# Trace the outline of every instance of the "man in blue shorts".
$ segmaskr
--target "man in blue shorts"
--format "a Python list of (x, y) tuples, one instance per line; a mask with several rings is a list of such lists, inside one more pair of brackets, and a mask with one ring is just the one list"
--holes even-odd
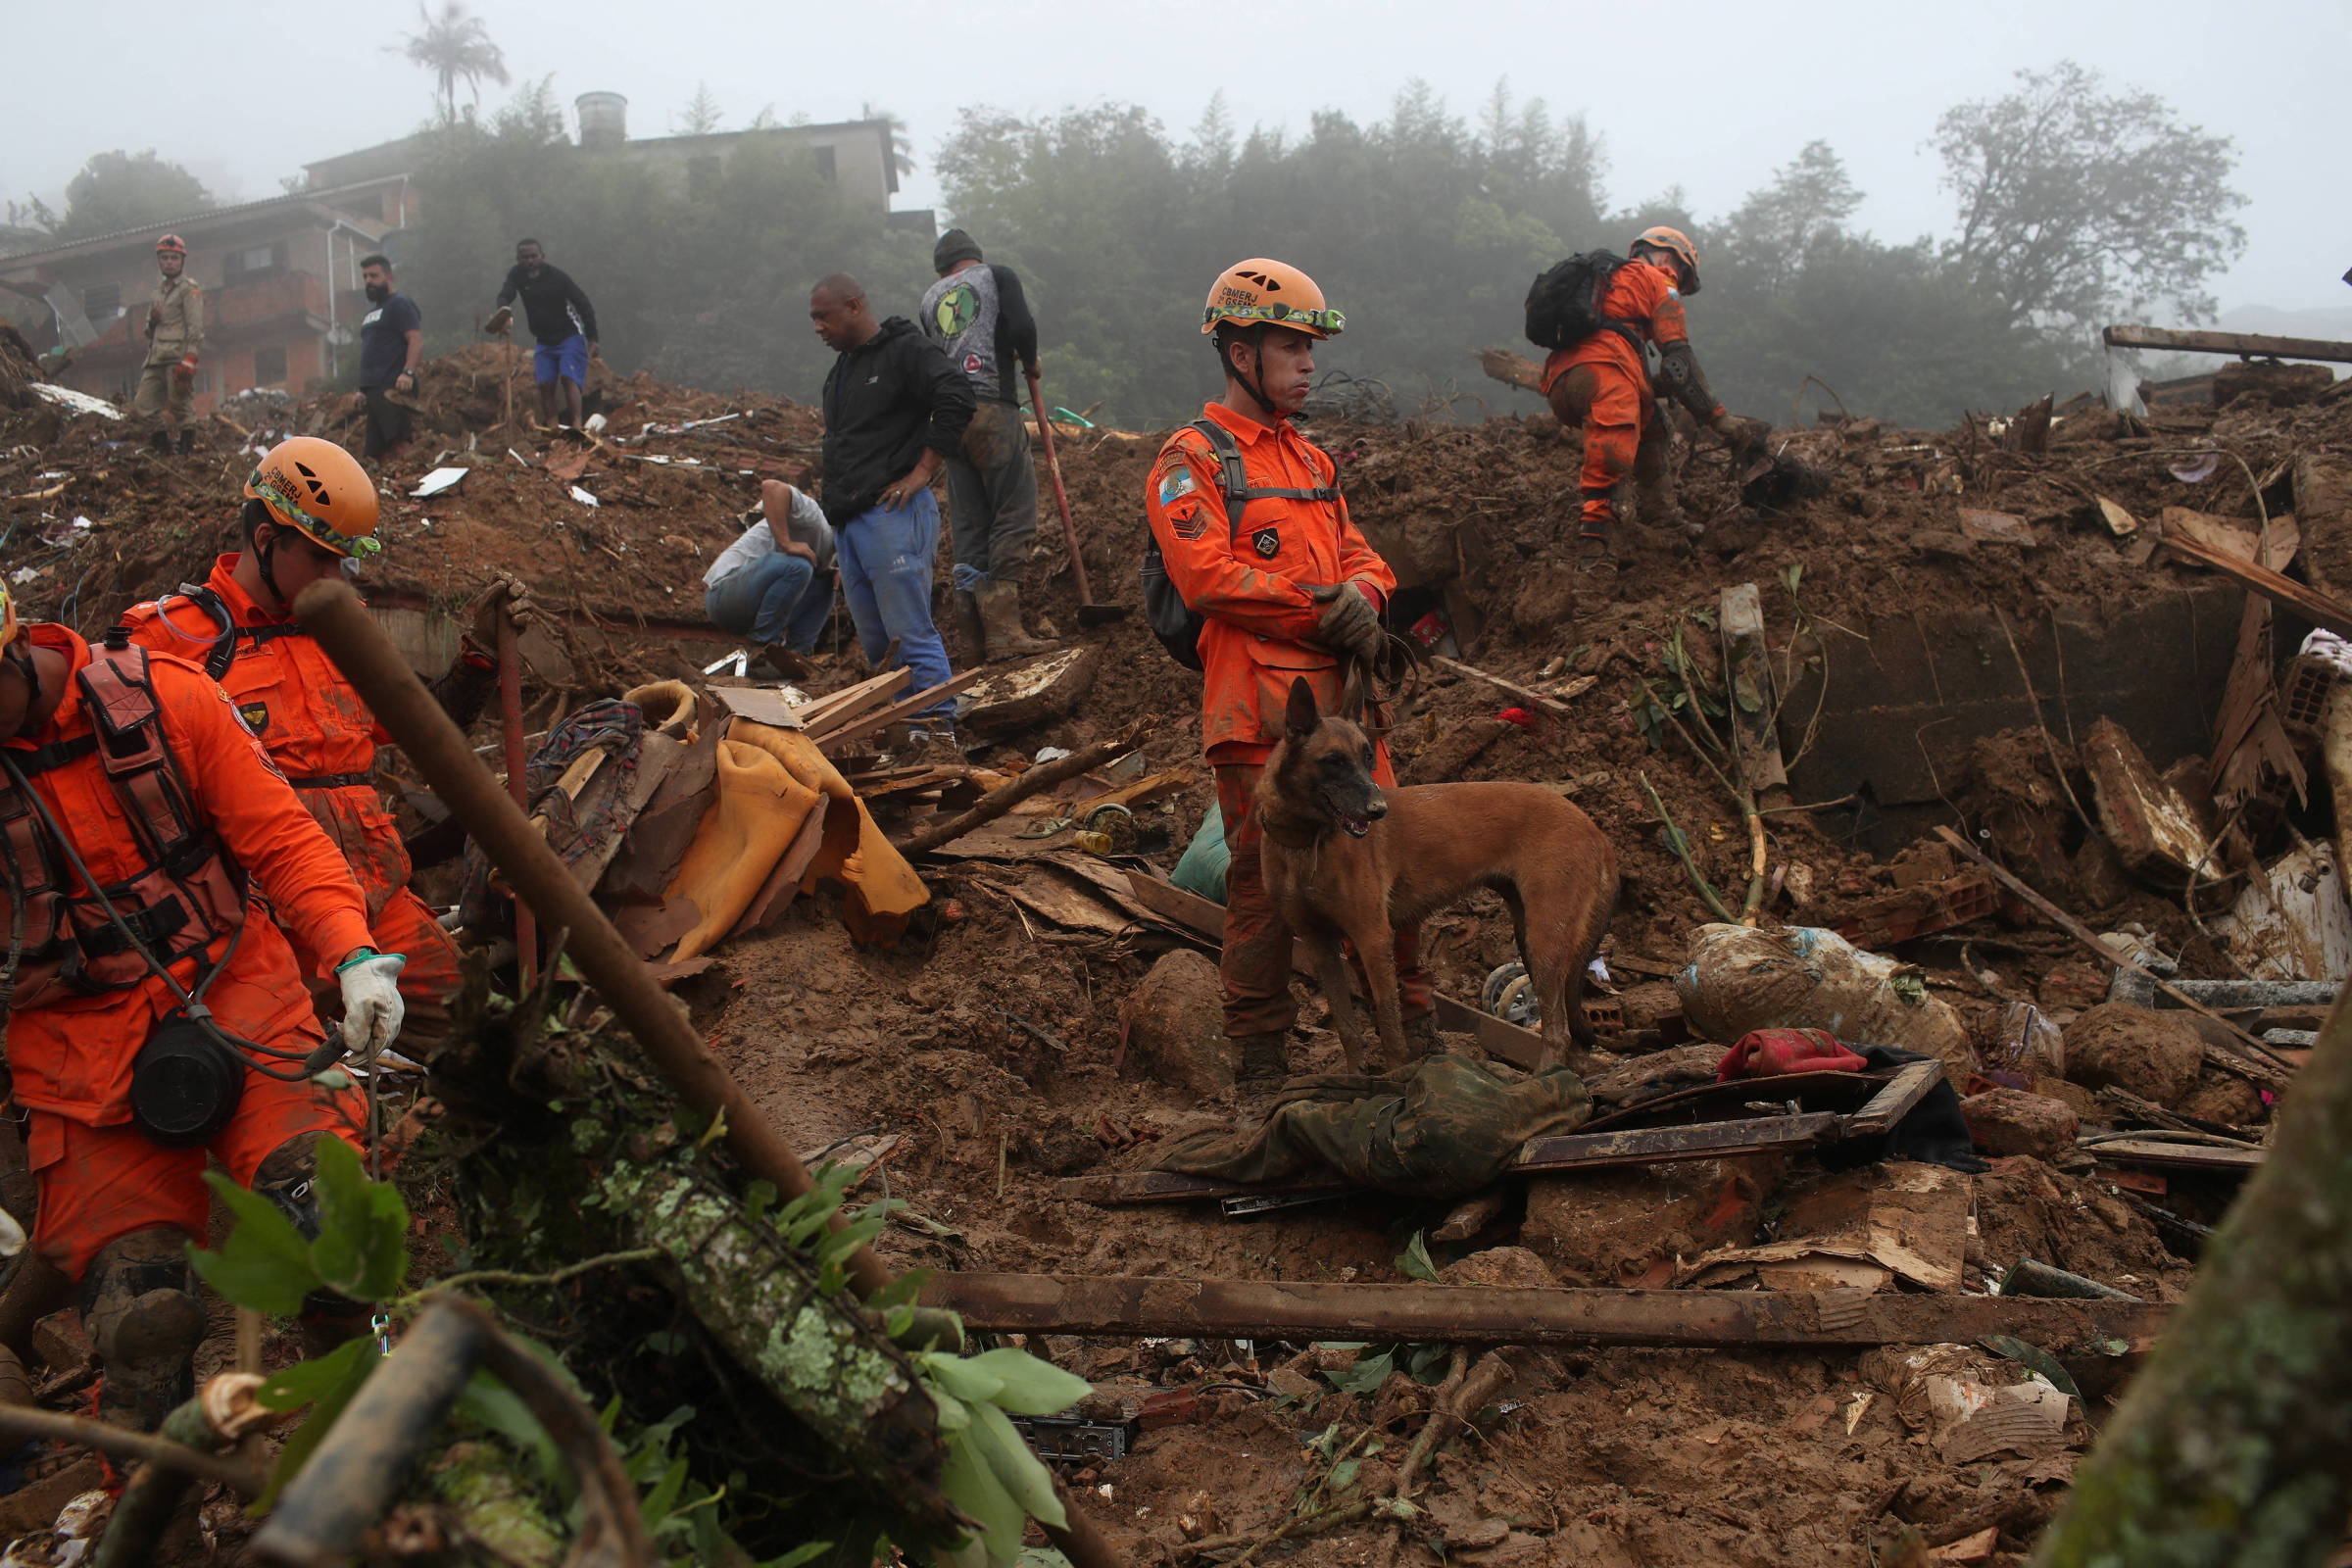
[(515, 260), (495, 302), (498, 309), (485, 324), (485, 330), (503, 335), (513, 320), (513, 302), (520, 296), (527, 324), (535, 340), (534, 368), (543, 422), (558, 423), (558, 388), (561, 384), (564, 424), (575, 429), (581, 424), (583, 390), (589, 362), (599, 356), (598, 331), (594, 307), (570, 275), (546, 263), (542, 246), (534, 239), (524, 239), (516, 245)]

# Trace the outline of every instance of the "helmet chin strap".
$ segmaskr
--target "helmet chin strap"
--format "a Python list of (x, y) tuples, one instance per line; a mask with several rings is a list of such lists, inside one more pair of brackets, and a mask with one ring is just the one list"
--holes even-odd
[[(287, 599), (274, 578), (274, 555), (281, 534), (273, 532), (267, 546), (257, 544), (255, 551), (258, 573), (262, 582), (281, 609), (287, 605)], [(273, 528), (283, 527), (272, 523)]]
[(1266, 328), (1261, 325), (1251, 329), (1252, 335), (1249, 342), (1255, 356), (1258, 368), (1255, 375), (1245, 375), (1234, 363), (1230, 347), (1226, 352), (1227, 367), (1232, 375), (1256, 402), (1269, 420), (1280, 417), (1279, 412), (1264, 391), (1262, 386), (1263, 349)]

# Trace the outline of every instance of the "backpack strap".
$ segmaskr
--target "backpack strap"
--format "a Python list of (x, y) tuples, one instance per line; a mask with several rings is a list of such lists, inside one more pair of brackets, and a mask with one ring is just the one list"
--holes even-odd
[(146, 649), (126, 643), (117, 648), (111, 638), (91, 650), (90, 662), (77, 674), (96, 729), (101, 762), (125, 816), (150, 862), (178, 877), (185, 877), (215, 858), (219, 848), (198, 819), (165, 737)]
[(1250, 501), (1261, 499), (1289, 499), (1330, 503), (1341, 499), (1336, 483), (1310, 488), (1253, 486), (1250, 482), (1240, 448), (1232, 433), (1214, 420), (1205, 416), (1190, 421), (1186, 427), (1200, 432), (1208, 442), (1221, 466), (1221, 489), (1227, 506), (1230, 533), (1238, 538), (1243, 513)]
[[(191, 604), (211, 620), (217, 631), (202, 666), (215, 681), (224, 680), (241, 646), (255, 647), (282, 637), (310, 635), (298, 622), (287, 621), (255, 627), (239, 627), (223, 598), (208, 584), (181, 583), (176, 596)], [(162, 614), (167, 625), (172, 625), (168, 613)], [(165, 605), (158, 605), (159, 613), (165, 611)]]

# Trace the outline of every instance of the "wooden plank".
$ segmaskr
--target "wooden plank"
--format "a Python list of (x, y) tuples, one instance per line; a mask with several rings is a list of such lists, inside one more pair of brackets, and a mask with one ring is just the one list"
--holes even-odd
[(1844, 1118), (1839, 1135), (1845, 1139), (1883, 1136), (1915, 1108), (1942, 1078), (1941, 1064), (1933, 1059), (1905, 1064), (1882, 1090), (1860, 1108)]
[(2294, 611), (2303, 619), (2346, 637), (2352, 637), (2352, 607), (2245, 558), (2183, 534), (2167, 534), (2162, 547), (2212, 567), (2272, 602)]
[(1508, 1172), (1513, 1175), (1702, 1159), (1813, 1145), (1835, 1137), (1845, 1118), (1831, 1112), (1807, 1112), (1796, 1115), (1698, 1123), (1686, 1126), (1563, 1135), (1534, 1139), (1525, 1144)]
[(1439, 1028), (1446, 1031), (1471, 1034), (1488, 1053), (1527, 1071), (1537, 1071), (1544, 1063), (1549, 1048), (1542, 1035), (1471, 1005), (1447, 994), (1432, 992)]
[(2166, 350), (2248, 357), (2264, 357), (2352, 364), (2352, 343), (2283, 336), (2161, 328), (2135, 324), (2115, 324), (2103, 329), (2102, 338), (2107, 347)]
[(1573, 712), (1564, 703), (1548, 695), (1515, 683), (1466, 663), (1443, 656), (1431, 655), (1430, 662), (1460, 674), (1476, 678), (1562, 718), (1574, 717)]
[(2249, 1173), (2264, 1163), (2268, 1151), (2261, 1149), (2239, 1149), (2154, 1140), (2115, 1140), (2080, 1146), (2099, 1161), (2121, 1164), (2235, 1173)]
[(2164, 1331), (2172, 1308), (2161, 1303), (2009, 1297), (1828, 1291), (1647, 1291), (1560, 1289), (976, 1273), (940, 1273), (925, 1282), (922, 1303), (956, 1310), (973, 1330), (1115, 1338), (1175, 1337), (1701, 1348), (1768, 1345), (1832, 1347), (1969, 1343), (2003, 1334), (2059, 1352), (2113, 1340), (2142, 1350)]
[(2238, 1054), (2207, 1043), (2204, 1048), (2205, 1060), (2234, 1074), (2261, 1083), (2278, 1085), (2287, 1082), (2291, 1071), (2258, 1039), (2177, 987), (2115, 952), (2080, 921), (1990, 859), (1948, 826), (1937, 826), (1936, 833), (1944, 842), (1989, 872), (1995, 880), (2112, 967), (2140, 976), (2177, 1003), (2219, 1023), (2246, 1045), (2251, 1054)]
[(805, 729), (814, 732), (854, 711), (860, 710), (888, 698), (911, 682), (911, 670), (902, 666), (866, 678), (834, 692), (818, 696), (797, 710)]
[(1199, 781), (1200, 774), (1193, 768), (1180, 766), (1152, 774), (1121, 787), (1074, 803), (1068, 808), (1072, 818), (1081, 820), (1090, 812), (1108, 806), (1118, 806), (1132, 809), (1189, 787)]
[(881, 710), (849, 720), (825, 732), (816, 740), (819, 750), (828, 756), (835, 755), (836, 750), (891, 724), (907, 720), (946, 698), (956, 695), (983, 678), (988, 671), (985, 665), (972, 668), (942, 683)]
[(1778, 710), (1765, 641), (1765, 623), (1757, 584), (1750, 582), (1723, 589), (1719, 601), (1719, 629), (1735, 700), (1731, 719), (1741, 782), (1754, 794), (1787, 785), (1788, 780), (1775, 721)]

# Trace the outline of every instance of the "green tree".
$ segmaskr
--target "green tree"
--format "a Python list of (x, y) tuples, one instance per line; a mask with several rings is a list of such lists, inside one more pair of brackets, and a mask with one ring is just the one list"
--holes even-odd
[(463, 0), (445, 0), (437, 14), (418, 1), (420, 31), (404, 35), (400, 51), (408, 61), (433, 74), (442, 120), (456, 120), (455, 91), (460, 80), (466, 82), (476, 105), (482, 80), (505, 85), (511, 80), (501, 50), (491, 39), (484, 21), (468, 14)]
[(698, 82), (696, 93), (673, 123), (673, 131), (678, 135), (698, 136), (715, 133), (722, 127), (723, 114), (719, 104), (706, 82)]
[(1945, 165), (1941, 184), (1957, 199), (1957, 232), (1943, 252), (1978, 287), (2004, 300), (2014, 320), (2079, 326), (2163, 302), (2192, 320), (2210, 318), (2215, 304), (2203, 285), (2243, 252), (2246, 236), (2230, 216), (2246, 201), (2229, 182), (2235, 165), (2234, 142), (2182, 122), (2164, 99), (2140, 90), (2104, 93), (2100, 75), (2064, 60), (2047, 72), (2018, 72), (2019, 89), (2001, 98), (1960, 104), (1942, 115), (1931, 143)]
[(1841, 161), (1826, 142), (1807, 143), (1794, 161), (1776, 172), (1772, 184), (1752, 194), (1723, 222), (1720, 249), (1723, 270), (1738, 276), (1744, 287), (1769, 295), (1795, 274), (1816, 243), (1843, 234), (1846, 221), (1862, 203), (1862, 194), (1851, 182)]
[(119, 231), (199, 213), (216, 205), (203, 183), (177, 164), (162, 160), (153, 149), (132, 155), (120, 150), (99, 153), (91, 158), (67, 185), (67, 212), (54, 229), (57, 240), (71, 240)]

